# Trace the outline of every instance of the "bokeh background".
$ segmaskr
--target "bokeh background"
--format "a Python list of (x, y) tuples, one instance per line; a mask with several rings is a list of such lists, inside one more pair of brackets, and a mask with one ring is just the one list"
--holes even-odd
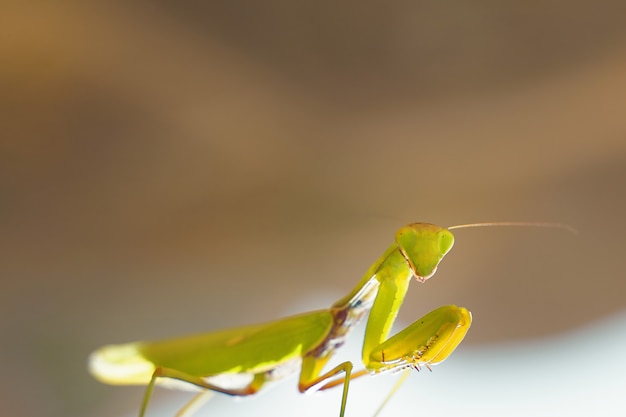
[[(510, 220), (567, 222), (581, 231), (577, 237), (562, 231), (512, 228), (458, 230), (456, 247), (441, 266), (437, 276), (424, 285), (414, 284), (399, 317), (406, 324), (438, 305), (455, 303), (472, 309), (475, 322), (457, 355), (435, 370), (433, 377), (454, 370), (479, 386), (466, 413), (486, 416), (497, 396), (512, 396), (499, 415), (523, 406), (530, 416), (546, 411), (532, 386), (549, 379), (543, 394), (582, 406), (609, 402), (604, 415), (623, 415), (626, 379), (612, 379), (616, 369), (623, 369), (626, 298), (624, 267), (626, 195), (626, 3), (609, 1), (347, 2), (267, 1), (225, 2), (1, 2), (0, 19), (0, 414), (9, 416), (96, 416), (135, 415), (143, 389), (102, 386), (86, 373), (88, 352), (103, 344), (164, 337), (257, 322), (328, 305), (347, 292), (392, 241), (395, 229), (408, 222), (425, 221), (447, 226), (466, 222)], [(326, 396), (299, 396), (291, 379), (282, 397), (263, 396), (249, 401), (215, 400), (229, 416), (253, 406), (247, 415), (311, 412)], [(408, 386), (392, 402), (389, 415), (412, 415), (426, 398), (424, 388)], [(371, 414), (378, 403), (356, 389), (350, 398), (349, 413)], [(437, 405), (469, 406), (452, 388)], [(574, 377), (583, 392), (569, 397), (558, 390)], [(615, 395), (601, 399), (584, 387), (607, 386)], [(490, 362), (502, 370), (513, 364), (510, 372), (489, 377)], [(154, 404), (163, 404), (172, 395), (159, 390)], [(335, 415), (338, 397), (333, 392), (329, 413)], [(189, 396), (176, 397), (168, 415)], [(411, 376), (412, 384), (430, 375)], [(386, 391), (394, 380), (383, 377)], [(570, 357), (563, 367), (552, 364)]]

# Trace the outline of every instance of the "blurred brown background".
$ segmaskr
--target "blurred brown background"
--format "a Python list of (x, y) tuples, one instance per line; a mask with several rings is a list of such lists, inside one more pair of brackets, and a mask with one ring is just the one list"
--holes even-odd
[(392, 240), (395, 229), (408, 222), (425, 221), (446, 225), (479, 221), (515, 220), (568, 222), (581, 230), (578, 237), (556, 230), (516, 229), (458, 230), (456, 247), (441, 267), (438, 276), (423, 286), (413, 285), (400, 317), (405, 323), (439, 305), (455, 303), (472, 309), (476, 321), (466, 340), (468, 345), (546, 337), (613, 315), (626, 307), (624, 270), (626, 150), (626, 4), (620, 1), (539, 1), (451, 3), (402, 2), (137, 2), (132, 5), (103, 2), (3, 2), (0, 6), (0, 354), (0, 414), (16, 416), (76, 416), (136, 412), (142, 390), (105, 387), (86, 374), (87, 353), (102, 344), (168, 336), (255, 322), (326, 305), (347, 292)]

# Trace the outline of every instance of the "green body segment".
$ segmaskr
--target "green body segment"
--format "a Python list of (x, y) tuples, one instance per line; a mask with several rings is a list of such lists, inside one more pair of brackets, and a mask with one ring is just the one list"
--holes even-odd
[[(229, 373), (258, 373), (268, 371), (287, 361), (300, 358), (321, 343), (331, 329), (333, 318), (327, 310), (320, 310), (286, 318), (267, 323), (160, 341), (105, 346), (92, 354), (92, 372), (98, 379), (115, 384), (147, 384), (157, 366), (174, 369), (195, 376), (206, 377)], [(119, 373), (120, 377), (116, 381), (116, 366), (127, 369), (130, 373)], [(132, 375), (133, 365), (137, 371), (137, 375)], [(137, 364), (152, 365), (142, 367)], [(93, 366), (99, 363), (104, 366)]]
[(263, 372), (273, 368), (279, 363), (302, 356), (321, 342), (330, 330), (332, 323), (332, 316), (326, 311), (322, 310), (259, 325), (239, 328), (174, 340), (142, 344), (139, 350), (145, 358), (155, 364), (198, 376), (218, 375), (222, 373)]

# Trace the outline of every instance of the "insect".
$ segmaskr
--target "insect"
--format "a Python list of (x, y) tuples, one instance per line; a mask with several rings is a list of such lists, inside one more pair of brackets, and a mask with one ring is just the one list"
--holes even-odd
[[(449, 229), (496, 224), (482, 223), (443, 228), (429, 223), (412, 223), (397, 231), (394, 242), (368, 270), (353, 290), (329, 308), (305, 313), (266, 323), (160, 341), (140, 342), (105, 346), (92, 353), (89, 359), (89, 369), (94, 377), (104, 383), (119, 385), (148, 385), (138, 416), (143, 417), (146, 412), (155, 384), (193, 387), (234, 396), (247, 396), (258, 392), (266, 383), (280, 379), (300, 369), (298, 390), (303, 393), (344, 385), (339, 416), (344, 417), (350, 380), (365, 375), (435, 365), (446, 359), (463, 340), (472, 322), (471, 313), (465, 308), (452, 305), (437, 308), (392, 337), (388, 337), (412, 278), (422, 283), (434, 275), (440, 262), (453, 246), (455, 238)], [(336, 350), (343, 345), (348, 334), (369, 311), (362, 350), (362, 359), (365, 369), (354, 373), (351, 361), (344, 362), (325, 372), (324, 368)], [(233, 388), (220, 382), (223, 376), (244, 376), (248, 380)], [(203, 397), (201, 392), (179, 414), (186, 413)], [(530, 225), (526, 223), (497, 223), (501, 225)], [(544, 224), (549, 227), (570, 227), (565, 225)]]

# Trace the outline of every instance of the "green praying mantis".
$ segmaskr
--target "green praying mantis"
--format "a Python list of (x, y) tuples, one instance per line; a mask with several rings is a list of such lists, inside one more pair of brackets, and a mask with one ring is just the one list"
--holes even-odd
[[(463, 340), (472, 322), (471, 313), (465, 308), (452, 305), (437, 308), (392, 337), (388, 337), (413, 276), (422, 284), (434, 275), (440, 262), (453, 246), (454, 237), (450, 230), (455, 228), (496, 225), (524, 225), (572, 228), (566, 225), (537, 223), (507, 223), (469, 224), (445, 228), (426, 223), (412, 223), (397, 231), (394, 242), (368, 270), (353, 290), (329, 308), (305, 313), (267, 323), (160, 341), (131, 343), (105, 346), (92, 353), (89, 360), (89, 369), (94, 377), (104, 383), (119, 385), (148, 385), (138, 416), (145, 415), (155, 384), (201, 388), (201, 392), (179, 412), (178, 416), (190, 414), (206, 393), (217, 392), (233, 396), (247, 396), (258, 392), (266, 383), (284, 378), (300, 369), (298, 389), (301, 393), (322, 390), (344, 385), (339, 415), (343, 417), (346, 409), (350, 381), (363, 375), (431, 366), (444, 361)], [(344, 343), (348, 334), (369, 311), (362, 350), (362, 359), (365, 369), (353, 373), (353, 363), (346, 361), (325, 372), (324, 368), (332, 356)], [(247, 377), (247, 381), (234, 388), (220, 384), (219, 377), (233, 375)]]

